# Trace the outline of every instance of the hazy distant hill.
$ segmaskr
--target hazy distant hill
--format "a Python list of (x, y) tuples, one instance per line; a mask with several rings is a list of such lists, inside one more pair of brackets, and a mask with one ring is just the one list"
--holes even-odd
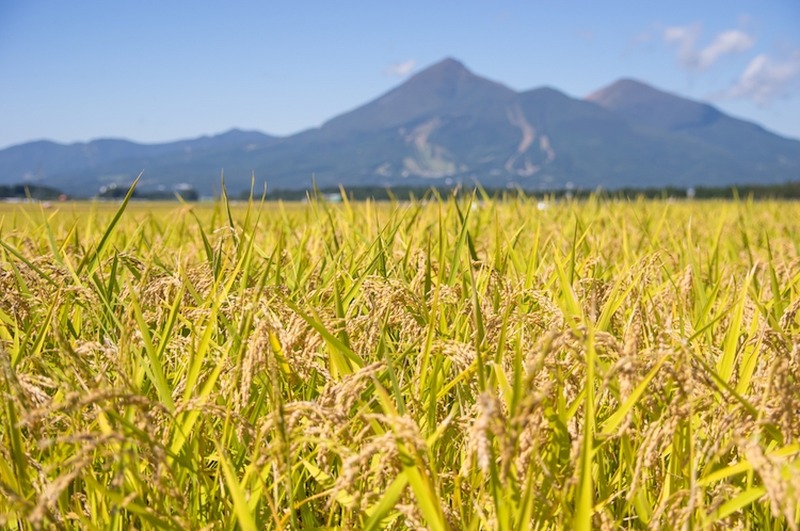
[[(222, 163), (238, 153), (261, 149), (276, 142), (277, 138), (258, 132), (248, 132), (235, 129), (219, 135), (159, 144), (140, 144), (125, 140), (113, 139), (103, 139), (66, 145), (48, 141), (37, 141), (13, 146), (0, 151), (0, 183), (33, 183), (51, 185), (72, 193), (92, 195), (101, 185), (113, 182), (128, 183), (144, 169), (143, 184), (154, 186), (161, 184), (167, 185), (194, 180), (197, 163), (200, 159), (199, 168), (205, 168), (207, 160), (219, 159)], [(220, 170), (216, 167), (214, 183), (219, 183)]]
[(117, 140), (103, 140), (66, 146), (47, 142), (32, 142), (0, 151), (0, 184), (28, 180), (59, 187), (74, 193), (92, 193), (99, 185), (113, 181), (125, 182), (144, 169), (144, 186), (190, 182), (205, 194), (218, 188), (221, 169), (231, 190), (247, 188), (254, 173), (258, 182), (266, 180), (271, 188), (306, 188), (314, 178), (319, 185), (431, 185), (478, 180), (487, 187), (560, 188), (570, 184), (578, 187), (713, 186), (737, 183), (774, 183), (800, 179), (800, 141), (779, 137), (755, 124), (729, 117), (711, 106), (672, 95), (632, 80), (619, 81), (583, 99), (575, 99), (551, 88), (539, 88), (519, 93), (503, 85), (475, 75), (454, 59), (446, 59), (411, 77), (408, 81), (365, 105), (335, 117), (318, 128), (283, 138), (235, 130), (221, 135), (165, 144), (143, 145)]

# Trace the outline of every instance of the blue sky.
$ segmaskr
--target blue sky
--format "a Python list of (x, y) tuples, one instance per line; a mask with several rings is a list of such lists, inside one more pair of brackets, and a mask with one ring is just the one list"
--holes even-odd
[(157, 142), (219, 133), (234, 127), (284, 135), (306, 129), (375, 98), (415, 72), (450, 55), (475, 72), (521, 91), (547, 84), (579, 98), (621, 77), (632, 77), (691, 98), (709, 101), (730, 114), (757, 122), (782, 135), (800, 138), (800, 1), (755, 0), (643, 2), (619, 1), (443, 1), (367, 2), (123, 1), (0, 0), (0, 148), (39, 138), (71, 143), (104, 137), (128, 138), (139, 142)]

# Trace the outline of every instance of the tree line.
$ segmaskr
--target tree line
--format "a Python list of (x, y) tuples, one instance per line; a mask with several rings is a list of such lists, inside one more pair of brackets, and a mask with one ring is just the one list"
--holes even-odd
[[(714, 187), (679, 188), (675, 187), (649, 188), (626, 188), (611, 190), (558, 189), (547, 191), (535, 191), (520, 189), (480, 189), (477, 193), (496, 198), (523, 196), (542, 199), (585, 198), (591, 195), (610, 198), (627, 199), (643, 198), (648, 199), (731, 199), (742, 198), (765, 199), (800, 199), (800, 181), (779, 184), (763, 185), (758, 184)], [(348, 199), (355, 201), (369, 199), (378, 201), (422, 199), (432, 194), (449, 195), (455, 192), (471, 192), (476, 188), (471, 186), (447, 187), (407, 187), (362, 186), (344, 189)], [(94, 196), (68, 195), (56, 188), (43, 185), (25, 184), (0, 185), (0, 199), (52, 201), (56, 200), (97, 198), (104, 199), (120, 199), (128, 192), (125, 186), (111, 186)], [(324, 188), (309, 190), (271, 190), (263, 197), (267, 200), (302, 201), (312, 197), (330, 201), (341, 200), (342, 188)], [(156, 190), (152, 191), (134, 190), (133, 198), (144, 200), (175, 200), (178, 193), (184, 201), (195, 201), (200, 199), (198, 192), (191, 187), (175, 191)], [(237, 198), (245, 200), (252, 196), (258, 199), (261, 194), (244, 191)]]

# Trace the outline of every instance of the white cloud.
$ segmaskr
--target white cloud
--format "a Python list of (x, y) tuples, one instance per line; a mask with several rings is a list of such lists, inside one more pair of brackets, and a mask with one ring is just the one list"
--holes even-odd
[(728, 54), (747, 52), (755, 43), (754, 39), (744, 32), (739, 30), (728, 30), (717, 35), (710, 45), (699, 52), (699, 65), (701, 69), (708, 68), (721, 57)]
[(391, 65), (386, 69), (386, 73), (391, 76), (396, 77), (406, 77), (413, 71), (418, 61), (411, 59), (399, 63), (395, 63)]
[(796, 90), (800, 84), (800, 50), (795, 50), (786, 60), (777, 61), (764, 54), (757, 55), (748, 65), (735, 83), (727, 90), (722, 93), (719, 97), (733, 99), (749, 99), (761, 106), (766, 106), (770, 104), (776, 99), (790, 97)]
[(687, 48), (693, 48), (695, 42), (701, 30), (700, 26), (695, 24), (691, 26), (678, 26), (668, 27), (664, 29), (664, 37), (667, 42), (673, 43), (677, 43)]
[(700, 26), (694, 24), (693, 26), (673, 27), (667, 27), (663, 33), (664, 40), (669, 44), (676, 46), (678, 51), (678, 59), (681, 64), (688, 67), (693, 64), (696, 53), (695, 48), (695, 44), (700, 33)]
[(707, 70), (721, 58), (726, 55), (745, 52), (754, 46), (755, 40), (748, 34), (741, 30), (727, 30), (717, 34), (709, 45), (703, 48), (698, 48), (697, 43), (702, 29), (698, 24), (690, 26), (678, 26), (666, 28), (663, 33), (664, 40), (677, 48), (679, 64), (689, 70)]

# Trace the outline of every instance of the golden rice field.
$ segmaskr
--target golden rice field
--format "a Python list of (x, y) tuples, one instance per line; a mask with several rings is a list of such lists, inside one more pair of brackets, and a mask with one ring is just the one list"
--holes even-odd
[(776, 202), (680, 202), (597, 199), (542, 204), (532, 199), (489, 200), (468, 196), (402, 203), (215, 204), (0, 206), (0, 527), (20, 529), (524, 529), (798, 529), (800, 506), (800, 204)]

